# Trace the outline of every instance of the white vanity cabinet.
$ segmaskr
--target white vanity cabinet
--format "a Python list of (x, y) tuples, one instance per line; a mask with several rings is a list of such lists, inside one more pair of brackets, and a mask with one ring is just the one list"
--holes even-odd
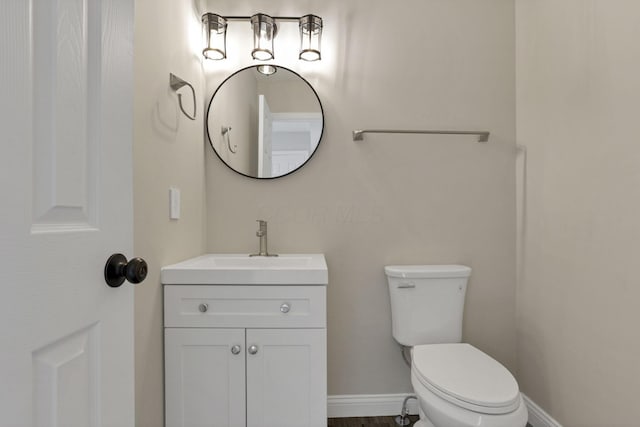
[(187, 285), (164, 285), (165, 333), (165, 377), (166, 427), (327, 427), (326, 395), (326, 285)]

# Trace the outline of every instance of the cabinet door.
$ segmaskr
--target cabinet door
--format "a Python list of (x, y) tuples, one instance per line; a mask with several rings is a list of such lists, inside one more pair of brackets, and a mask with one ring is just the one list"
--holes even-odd
[[(327, 427), (326, 406), (326, 329), (247, 329), (247, 427)], [(251, 346), (256, 346), (257, 352), (252, 355)]]
[[(245, 427), (246, 420), (245, 405), (245, 329), (165, 328), (165, 393), (166, 427)], [(232, 354), (237, 350), (232, 347), (237, 345), (241, 348), (238, 354)]]

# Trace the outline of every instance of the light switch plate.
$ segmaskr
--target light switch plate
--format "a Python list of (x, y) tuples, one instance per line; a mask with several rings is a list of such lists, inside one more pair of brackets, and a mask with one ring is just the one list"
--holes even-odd
[(170, 219), (179, 219), (180, 217), (181, 206), (180, 195), (180, 189), (173, 187), (169, 187), (170, 210)]

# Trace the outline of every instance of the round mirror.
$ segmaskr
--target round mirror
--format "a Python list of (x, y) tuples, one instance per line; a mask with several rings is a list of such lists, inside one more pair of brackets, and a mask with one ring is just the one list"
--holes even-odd
[(209, 104), (206, 123), (208, 139), (216, 154), (228, 167), (241, 174), (255, 178), (275, 178), (289, 174), (303, 166), (315, 152), (322, 137), (324, 122), (322, 106), (316, 92), (308, 82), (295, 72), (281, 66), (264, 65), (248, 67), (235, 72), (220, 85), (213, 95)]

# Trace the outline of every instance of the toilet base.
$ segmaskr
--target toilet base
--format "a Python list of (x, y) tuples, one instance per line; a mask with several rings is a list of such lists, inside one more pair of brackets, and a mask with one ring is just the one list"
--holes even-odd
[[(426, 416), (421, 406), (419, 406), (419, 421), (416, 422), (413, 427), (436, 427)], [(418, 398), (418, 404), (420, 405), (420, 401)]]

